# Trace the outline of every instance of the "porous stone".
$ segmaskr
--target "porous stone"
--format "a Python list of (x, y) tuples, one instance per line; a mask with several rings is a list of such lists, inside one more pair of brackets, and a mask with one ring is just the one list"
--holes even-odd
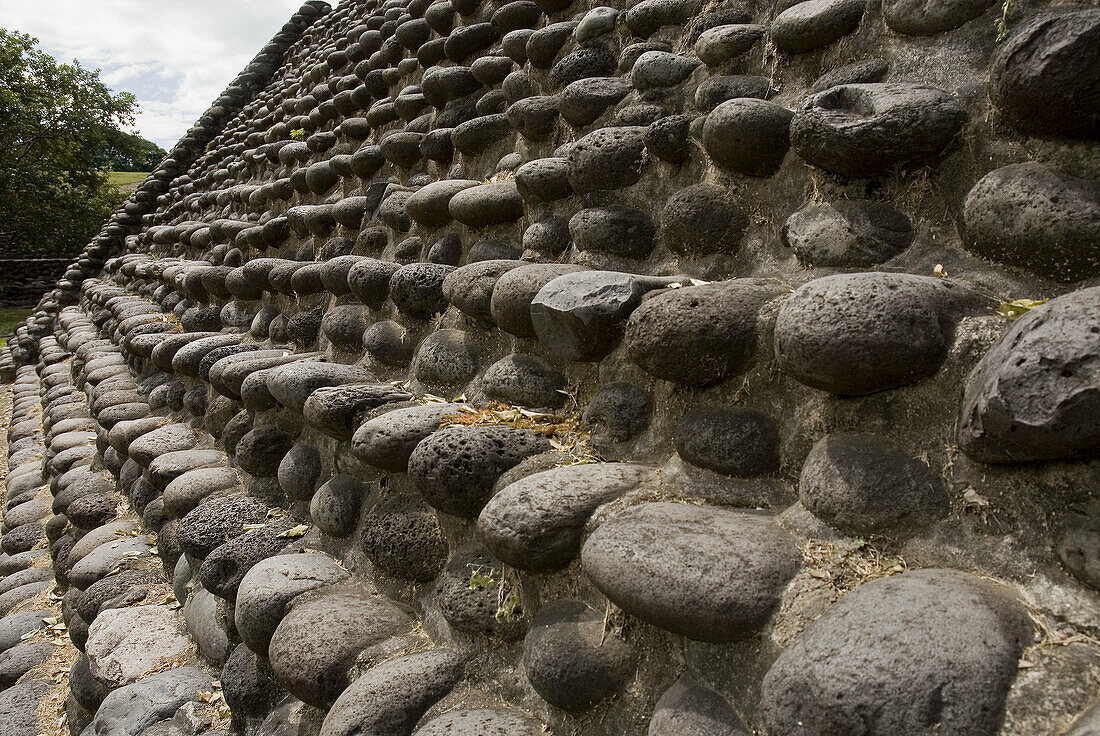
[(744, 408), (702, 406), (691, 410), (678, 422), (675, 433), (675, 443), (677, 451), (683, 459), (694, 465), (731, 476), (748, 477), (777, 472), (780, 464), (779, 431), (777, 423), (770, 417), (760, 412)]
[(348, 572), (333, 559), (323, 554), (286, 554), (271, 557), (256, 563), (245, 574), (239, 586), (234, 611), (235, 626), (245, 644), (255, 652), (266, 657), (271, 637), (285, 614), (289, 604), (297, 595), (340, 581), (348, 576)]
[(1044, 136), (1064, 136), (1095, 139), (1100, 135), (1100, 54), (1096, 41), (1100, 32), (1100, 9), (1083, 5), (1070, 5), (1043, 11), (1024, 20), (1014, 27), (1011, 35), (993, 58), (990, 67), (990, 97), (1007, 122), (1022, 133)]
[(865, 10), (866, 0), (804, 0), (789, 7), (777, 16), (770, 26), (771, 37), (778, 48), (789, 53), (803, 53), (828, 44), (853, 31), (860, 22)]
[(525, 639), (523, 661), (528, 680), (539, 695), (553, 705), (566, 711), (580, 712), (618, 693), (625, 687), (634, 670), (634, 657), (630, 646), (614, 635), (603, 636), (603, 616), (579, 601), (559, 600), (543, 606), (537, 614)]
[(394, 304), (402, 313), (415, 318), (427, 318), (446, 309), (447, 303), (442, 291), (442, 284), (447, 275), (453, 271), (455, 267), (434, 263), (414, 263), (402, 267), (393, 273), (389, 283), (389, 295)]
[(578, 250), (593, 250), (630, 258), (641, 259), (646, 258), (654, 248), (656, 230), (649, 216), (643, 211), (618, 205), (581, 209), (569, 219), (569, 229), (573, 242)]
[(888, 26), (895, 31), (911, 35), (931, 35), (951, 30), (984, 13), (993, 4), (988, 0), (889, 0), (883, 4), (883, 15)]
[(907, 248), (913, 242), (914, 232), (911, 221), (904, 213), (887, 203), (868, 200), (842, 200), (826, 203), (810, 203), (793, 213), (784, 224), (782, 232), (783, 241), (805, 265), (845, 268), (873, 266), (889, 260)]
[(430, 507), (418, 496), (410, 494), (388, 494), (372, 507), (365, 519), (362, 538), (364, 552), (374, 565), (388, 573), (404, 579), (422, 582), (432, 580), (446, 562), (448, 547), (442, 528)]
[[(747, 175), (761, 177), (773, 175), (779, 168), (790, 146), (790, 123), (794, 113), (775, 103), (751, 98), (738, 98), (721, 103), (709, 114), (703, 129), (703, 144), (710, 157), (719, 165)], [(805, 0), (810, 3), (818, 0)]]
[(601, 386), (594, 395), (582, 414), (582, 420), (587, 426), (602, 428), (610, 440), (620, 442), (632, 439), (645, 430), (649, 423), (653, 406), (651, 398), (641, 389), (628, 382), (620, 381)]
[(1060, 281), (1073, 281), (1094, 276), (1100, 272), (1100, 255), (1095, 244), (1100, 236), (1100, 182), (1076, 178), (1036, 162), (1028, 162), (997, 168), (981, 178), (968, 193), (963, 207), (964, 241), (968, 249), (978, 255), (1006, 264), (1027, 269)]
[(775, 325), (775, 352), (781, 368), (806, 385), (843, 395), (863, 395), (904, 385), (935, 374), (945, 359), (953, 335), (954, 317), (981, 302), (975, 293), (955, 283), (932, 277), (884, 273), (862, 273), (825, 277), (804, 285), (782, 304)]
[(700, 60), (709, 66), (718, 66), (747, 52), (764, 36), (766, 30), (765, 26), (754, 24), (727, 24), (708, 29), (700, 34), (695, 44), (695, 51)]
[(96, 736), (140, 736), (151, 726), (171, 718), (181, 706), (196, 699), (199, 692), (211, 692), (211, 679), (195, 666), (188, 665), (151, 675), (112, 692), (105, 697), (88, 729)]
[(966, 119), (966, 111), (952, 96), (937, 88), (898, 82), (839, 85), (811, 96), (804, 101), (790, 121), (790, 140), (795, 152), (810, 164), (834, 173), (857, 177), (884, 174), (899, 165), (919, 166), (934, 163), (950, 146)]
[(364, 422), (354, 434), (352, 448), (359, 459), (370, 465), (393, 472), (403, 472), (407, 470), (409, 458), (420, 441), (439, 429), (445, 418), (457, 414), (461, 405), (450, 403), (431, 403), (417, 406), (396, 409)]
[(761, 306), (783, 292), (783, 287), (776, 282), (758, 279), (737, 279), (729, 281), (666, 291), (647, 299), (631, 315), (626, 326), (624, 342), (631, 358), (651, 375), (685, 385), (698, 386), (710, 385), (745, 369), (751, 364), (756, 341), (756, 315)]
[(644, 136), (647, 129), (639, 126), (602, 128), (586, 135), (571, 146), (567, 156), (569, 167), (569, 182), (575, 192), (585, 194), (601, 190), (616, 189), (630, 186), (640, 180), (644, 167)]
[(372, 668), (357, 679), (334, 704), (326, 716), (319, 736), (352, 736), (356, 734), (388, 734), (411, 733), (416, 723), (430, 707), (449, 693), (461, 680), (464, 670), (463, 658), (456, 652), (448, 649), (435, 649), (392, 659)]
[(799, 484), (799, 495), (803, 505), (819, 518), (847, 534), (855, 536), (886, 535), (903, 537), (923, 529), (946, 514), (948, 510), (948, 498), (940, 476), (911, 453), (895, 447), (872, 435), (856, 433), (833, 433), (817, 441), (804, 463)]
[(778, 605), (783, 590), (802, 564), (796, 541), (766, 513), (666, 503), (651, 503), (627, 509), (603, 524), (588, 539), (581, 553), (584, 571), (607, 598), (628, 613), (661, 628), (701, 641), (730, 641), (743, 638), (764, 625)]
[(1032, 638), (1032, 627), (1021, 604), (1002, 586), (958, 571), (925, 569), (868, 582), (832, 606), (783, 652), (762, 681), (761, 712), (769, 731), (822, 735), (859, 728), (869, 735), (916, 734), (934, 727), (940, 734), (996, 734), (1004, 711), (1004, 698), (1017, 672), (1017, 660)]
[(409, 458), (408, 471), (413, 482), (430, 505), (446, 513), (467, 518), (476, 517), (488, 499), (494, 483), (501, 474), (527, 457), (549, 449), (548, 439), (530, 430), (519, 430), (501, 426), (452, 426), (441, 430), (421, 441)]
[(292, 605), (273, 633), (268, 649), (270, 663), (277, 680), (288, 691), (305, 702), (321, 708), (333, 704), (349, 684), (348, 671), (355, 657), (367, 647), (412, 628), (413, 621), (404, 609), (384, 599), (368, 595), (358, 589), (336, 586)]
[(622, 463), (598, 463), (556, 468), (532, 474), (505, 487), (489, 501), (478, 517), (477, 526), (478, 536), (496, 558), (517, 569), (544, 572), (564, 567), (579, 553), (584, 526), (593, 512), (601, 505), (611, 502), (636, 486), (649, 469), (644, 466)]
[(1021, 316), (985, 355), (967, 378), (958, 427), (958, 440), (962, 451), (983, 462), (1014, 463), (1038, 460), (1095, 456), (1100, 449), (1100, 422), (1096, 404), (1100, 398), (1096, 388), (1100, 372), (1100, 286), (1064, 295)]

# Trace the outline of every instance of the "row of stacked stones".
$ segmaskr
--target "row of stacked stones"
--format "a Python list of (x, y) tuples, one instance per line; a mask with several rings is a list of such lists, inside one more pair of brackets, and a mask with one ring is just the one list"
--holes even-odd
[(620, 9), (557, 1), (389, 0), (305, 5), (109, 223), (12, 338), (8, 370), (16, 379), (0, 569), (0, 685), (0, 733), (36, 736), (52, 693), (22, 635), (44, 625), (35, 604), (53, 590), (78, 656), (67, 679), (66, 725), (73, 736), (189, 736), (230, 731), (268, 736), (693, 735), (1095, 734), (1100, 727), (1100, 501), (1100, 254), (1100, 10), (951, 0), (809, 0), (796, 4), (644, 0)]

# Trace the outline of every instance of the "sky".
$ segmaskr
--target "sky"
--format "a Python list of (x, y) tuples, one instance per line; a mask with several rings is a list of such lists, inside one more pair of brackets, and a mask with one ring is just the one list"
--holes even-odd
[(76, 60), (89, 69), (101, 68), (101, 78), (113, 91), (132, 91), (139, 103), (136, 131), (169, 150), (237, 74), (302, 4), (302, 0), (30, 0), (0, 0), (0, 27), (27, 33), (39, 39), (39, 47), (64, 63)]

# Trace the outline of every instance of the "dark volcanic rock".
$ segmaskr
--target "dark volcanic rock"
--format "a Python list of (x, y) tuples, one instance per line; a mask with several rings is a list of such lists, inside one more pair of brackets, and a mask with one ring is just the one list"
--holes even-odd
[(1032, 626), (1022, 605), (1002, 586), (957, 571), (925, 569), (868, 582), (832, 606), (783, 652), (764, 678), (760, 707), (769, 732), (826, 736), (858, 729), (869, 736), (919, 734), (935, 728), (938, 733), (980, 736), (997, 734), (1004, 709), (1004, 698), (1017, 673), (1017, 660), (1032, 638)]
[(657, 626), (699, 641), (730, 641), (743, 638), (764, 624), (778, 605), (781, 594), (800, 566), (801, 558), (795, 539), (777, 525), (770, 514), (666, 503), (651, 503), (626, 509), (598, 528), (583, 546), (582, 559), (585, 572), (606, 597), (628, 613)]
[(752, 361), (755, 344), (756, 315), (762, 305), (782, 293), (783, 287), (776, 282), (754, 279), (738, 279), (730, 281), (666, 291), (646, 300), (632, 314), (626, 326), (625, 343), (630, 357), (651, 375), (685, 385), (698, 386), (709, 385), (745, 369)]
[(792, 118), (790, 131), (791, 143), (796, 153), (809, 163), (834, 173), (852, 176), (872, 176), (887, 173), (900, 164), (919, 166), (935, 162), (951, 144), (967, 118), (965, 109), (944, 91), (930, 87), (903, 83), (846, 84), (826, 90), (806, 99)]
[(828, 203), (809, 203), (791, 215), (784, 224), (782, 234), (783, 240), (794, 252), (800, 262), (813, 266), (840, 267), (869, 267), (888, 260), (907, 248), (912, 242), (914, 234), (912, 223), (906, 215), (887, 203), (865, 200), (840, 200)]
[(634, 670), (633, 653), (628, 645), (614, 635), (603, 636), (604, 616), (578, 601), (560, 600), (543, 606), (534, 620), (524, 642), (524, 668), (531, 684), (537, 693), (553, 705), (568, 711), (581, 711), (606, 698), (613, 696), (625, 687)]
[(479, 513), (487, 500), (498, 477), (527, 457), (550, 449), (548, 440), (530, 430), (517, 430), (500, 426), (483, 426), (473, 427), (453, 426), (439, 431), (419, 443), (409, 459), (409, 474), (426, 501), (435, 508), (450, 514), (471, 518)]
[(941, 476), (911, 454), (895, 447), (872, 435), (851, 433), (835, 433), (826, 436), (816, 444), (807, 457), (800, 478), (799, 493), (802, 503), (817, 517), (852, 536), (888, 535), (904, 536), (920, 530), (945, 515), (948, 510), (948, 499)]
[(1015, 129), (1027, 134), (1096, 138), (1100, 133), (1100, 8), (1077, 5), (1068, 5), (1039, 13), (1019, 23), (993, 59), (990, 69), (990, 98)]
[(964, 235), (967, 248), (978, 255), (1011, 265), (1032, 270), (1044, 276), (1062, 281), (1073, 281), (1100, 275), (1100, 182), (1075, 178), (1039, 163), (1029, 162), (1002, 167), (987, 174), (975, 184), (966, 198), (963, 208)]
[(984, 462), (1009, 463), (1037, 460), (1096, 456), (1100, 451), (1100, 313), (1100, 286), (1064, 295), (1021, 316), (980, 361), (967, 380), (958, 427), (958, 443), (966, 454)]
[(382, 498), (366, 515), (362, 537), (363, 550), (374, 565), (388, 573), (404, 579), (422, 582), (432, 580), (440, 571), (447, 559), (448, 547), (443, 531), (433, 511), (419, 496), (410, 494), (389, 494)]
[(690, 410), (676, 426), (675, 441), (677, 451), (684, 460), (698, 466), (731, 476), (748, 477), (777, 472), (780, 464), (778, 425), (773, 419), (762, 413), (737, 407), (717, 407), (703, 406)]

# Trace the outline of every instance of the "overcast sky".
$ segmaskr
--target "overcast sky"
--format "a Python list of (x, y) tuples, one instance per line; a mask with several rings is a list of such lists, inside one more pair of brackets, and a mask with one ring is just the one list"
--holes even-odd
[(40, 41), (40, 47), (62, 61), (79, 60), (84, 67), (102, 69), (101, 78), (115, 91), (132, 91), (141, 106), (136, 125), (141, 135), (169, 150), (235, 76), (301, 5), (303, 0), (0, 0), (0, 26), (31, 34)]

